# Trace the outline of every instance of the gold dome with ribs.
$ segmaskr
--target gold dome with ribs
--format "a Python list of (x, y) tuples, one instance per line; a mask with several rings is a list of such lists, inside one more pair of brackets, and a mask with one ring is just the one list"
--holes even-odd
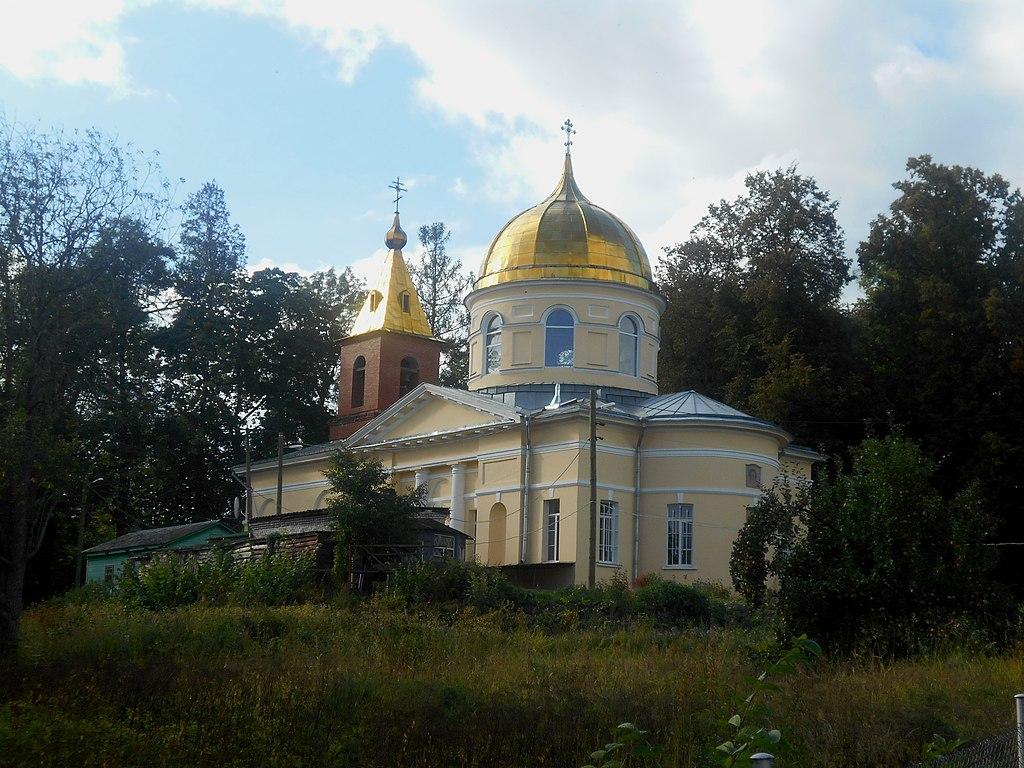
[(621, 219), (591, 202), (581, 193), (574, 179), (571, 158), (567, 152), (562, 176), (554, 192), (541, 203), (517, 215), (502, 228), (492, 242), (484, 259), (475, 287), (479, 288), (516, 281), (552, 278), (583, 279), (609, 281), (653, 291), (653, 275), (648, 257), (638, 238)]

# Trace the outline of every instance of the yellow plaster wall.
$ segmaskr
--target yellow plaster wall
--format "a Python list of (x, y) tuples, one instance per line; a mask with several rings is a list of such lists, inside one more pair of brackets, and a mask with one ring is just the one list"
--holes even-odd
[[(469, 389), (542, 381), (618, 387), (656, 393), (657, 353), (660, 345), (659, 326), (661, 302), (654, 294), (613, 283), (590, 281), (569, 284), (564, 281), (508, 283), (487, 288), (470, 295), (467, 300), (471, 314)], [(544, 319), (553, 307), (567, 307), (576, 317), (574, 340), (574, 367), (568, 368), (544, 367)], [(619, 346), (618, 322), (627, 312), (639, 318), (644, 330), (640, 343), (639, 376), (626, 375), (618, 372)], [(500, 371), (483, 374), (483, 324), (495, 313), (500, 314), (503, 322)]]
[(407, 436), (427, 435), (437, 432), (444, 432), (462, 426), (494, 423), (497, 419), (493, 416), (472, 408), (438, 398), (432, 398), (417, 410), (397, 423), (393, 428), (385, 431), (373, 439), (378, 440)]
[[(673, 580), (703, 579), (729, 584), (728, 565), (733, 540), (760, 491), (746, 487), (746, 458), (725, 456), (643, 456), (638, 573), (656, 573)], [(521, 520), (521, 428), (517, 426), (493, 434), (378, 452), (385, 464), (397, 466), (394, 478), (399, 487), (412, 488), (416, 467), (425, 467), (431, 501), (450, 506), (452, 463), (460, 463), (464, 469), (466, 520), (475, 539), (468, 552), (484, 563), (513, 564), (519, 561)], [(587, 579), (589, 534), (589, 482), (588, 421), (583, 417), (532, 426), (533, 447), (564, 443), (555, 450), (534, 452), (531, 464), (527, 541), (528, 563), (544, 562), (544, 500), (556, 497), (560, 500), (561, 526), (559, 561), (574, 562), (575, 581), (582, 584)], [(638, 427), (609, 420), (602, 426), (598, 457), (599, 498), (615, 500), (619, 508), (619, 568), (632, 577), (634, 542), (634, 452)], [(643, 450), (727, 450), (761, 455), (763, 485), (770, 485), (777, 471), (778, 439), (773, 435), (739, 429), (651, 425), (646, 431)], [(284, 509), (294, 511), (316, 508), (327, 488), (323, 475), (329, 457), (285, 467)], [(694, 505), (694, 568), (666, 569), (667, 505), (680, 499)], [(263, 492), (254, 505), (257, 514), (273, 514), (276, 491), (276, 466), (253, 472), (254, 487)], [(450, 428), (449, 418), (466, 424), (464, 409), (442, 402), (431, 404), (415, 423)], [(809, 478), (813, 462), (801, 457), (784, 457), (781, 471), (792, 477)], [(611, 579), (617, 568), (598, 565), (598, 580)], [(491, 511), (499, 502), (506, 510), (503, 523), (491, 519)], [(289, 490), (290, 483), (310, 486)]]

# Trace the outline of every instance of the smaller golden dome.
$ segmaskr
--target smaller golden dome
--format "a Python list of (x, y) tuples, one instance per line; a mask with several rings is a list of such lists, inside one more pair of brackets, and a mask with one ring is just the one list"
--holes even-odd
[(549, 278), (588, 279), (614, 282), (653, 291), (653, 275), (647, 255), (638, 238), (621, 219), (589, 201), (580, 191), (574, 179), (570, 155), (566, 153), (562, 177), (554, 192), (541, 203), (517, 215), (502, 228), (492, 242), (484, 259), (475, 287), (480, 288), (508, 282)]
[(408, 240), (406, 233), (402, 229), (400, 225), (399, 215), (396, 210), (392, 227), (386, 234), (385, 244), (389, 249), (396, 250), (401, 250), (407, 244)]

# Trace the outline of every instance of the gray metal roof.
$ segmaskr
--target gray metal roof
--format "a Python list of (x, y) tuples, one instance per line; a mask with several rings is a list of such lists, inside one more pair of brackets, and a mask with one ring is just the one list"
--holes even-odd
[(741, 420), (764, 424), (769, 423), (692, 390), (657, 396), (643, 402), (639, 409), (641, 417), (648, 419), (669, 418), (673, 419), (691, 417), (721, 419), (733, 421)]
[(139, 549), (160, 547), (168, 545), (188, 536), (216, 526), (222, 526), (230, 530), (231, 526), (225, 520), (209, 520), (193, 523), (134, 531), (95, 546), (84, 551), (84, 554), (92, 554), (129, 549)]

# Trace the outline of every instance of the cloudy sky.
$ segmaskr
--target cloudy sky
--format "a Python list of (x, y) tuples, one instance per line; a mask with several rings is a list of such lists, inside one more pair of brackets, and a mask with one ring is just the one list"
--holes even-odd
[(178, 185), (179, 199), (211, 177), (225, 188), (232, 212), (247, 234), (250, 265), (273, 264), (306, 270), (353, 264), (365, 275), (372, 270), (389, 222), (389, 180), (400, 174), (411, 186), (402, 207), (406, 230), (440, 219), (452, 226), (454, 250), (474, 269), (492, 236), (507, 218), (548, 194), (558, 177), (562, 148), (559, 126), (568, 115), (578, 125), (574, 154), (577, 180), (588, 197), (622, 216), (641, 236), (652, 258), (685, 235), (711, 201), (735, 195), (750, 170), (796, 163), (837, 198), (852, 253), (872, 217), (887, 206), (908, 155), (930, 153), (942, 162), (972, 164), (1024, 184), (1024, 3), (1017, 0), (709, 2), (428, 2), (399, 3), (298, 0), (68, 0), (0, 0), (0, 109), (9, 119), (65, 128), (96, 126), (146, 150), (160, 150), (163, 169)]

